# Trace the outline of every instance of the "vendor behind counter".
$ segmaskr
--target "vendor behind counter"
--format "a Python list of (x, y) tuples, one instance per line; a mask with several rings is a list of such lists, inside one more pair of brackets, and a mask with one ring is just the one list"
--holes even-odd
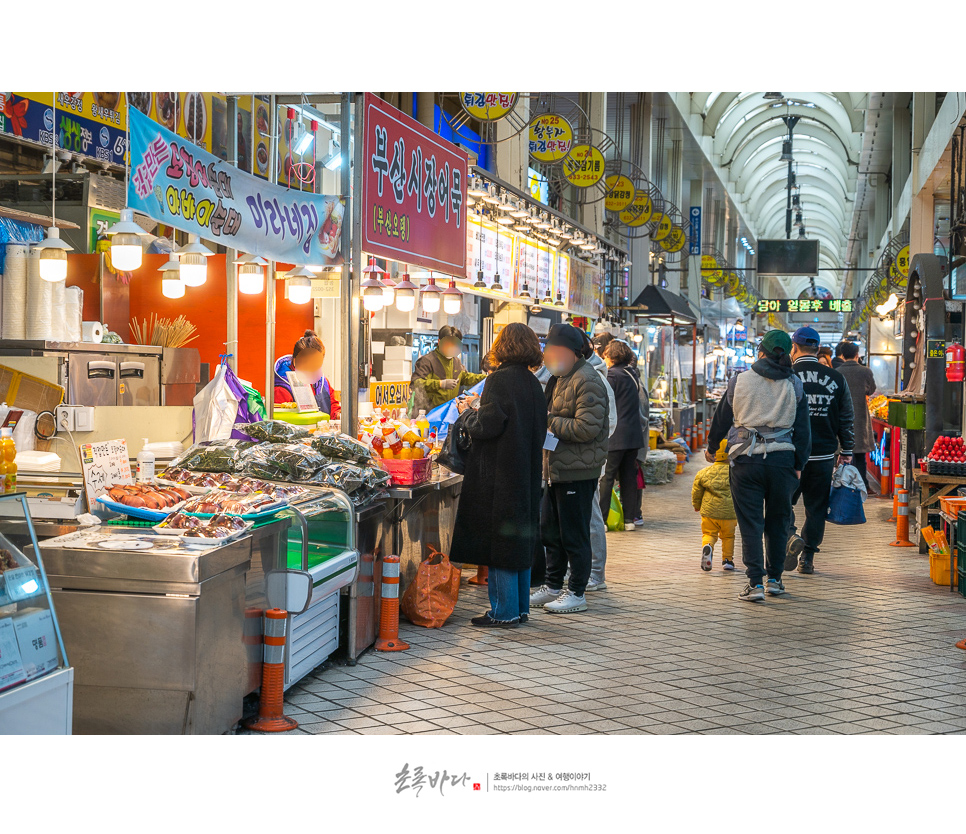
[(458, 395), (461, 387), (469, 388), (483, 380), (486, 375), (467, 372), (462, 365), (460, 358), (463, 334), (459, 329), (445, 324), (439, 331), (437, 348), (419, 358), (415, 364), (411, 382), (413, 397), (413, 413), (417, 413), (421, 409), (428, 411), (453, 399)]
[(294, 396), (286, 374), (294, 370), (304, 382), (312, 387), (319, 410), (328, 415), (334, 420), (340, 420), (341, 408), (338, 395), (323, 374), (322, 367), (325, 356), (324, 345), (314, 331), (306, 330), (301, 338), (295, 343), (292, 354), (280, 358), (275, 365), (274, 400), (276, 405), (293, 402)]

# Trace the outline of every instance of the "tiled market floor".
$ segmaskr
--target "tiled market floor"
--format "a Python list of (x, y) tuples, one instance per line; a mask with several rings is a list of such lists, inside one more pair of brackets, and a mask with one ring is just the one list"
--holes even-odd
[(689, 502), (690, 485), (698, 464), (692, 461), (671, 485), (647, 489), (644, 531), (608, 535), (607, 591), (588, 595), (590, 611), (569, 617), (534, 613), (528, 626), (508, 631), (477, 630), (466, 625), (469, 618), (487, 609), (486, 590), (463, 584), (458, 608), (445, 628), (430, 631), (403, 623), (400, 631), (412, 650), (394, 654), (366, 653), (355, 667), (320, 669), (287, 693), (286, 712), (300, 722), (300, 733), (555, 734), (889, 733), (894, 734), (966, 733), (966, 654), (953, 644), (966, 636), (966, 600), (929, 582), (927, 559), (914, 549), (889, 548), (895, 528), (886, 522), (892, 502), (869, 499), (865, 527), (830, 527), (814, 576), (787, 575), (788, 596), (752, 605), (736, 599), (745, 577), (721, 572), (719, 561), (710, 575), (699, 570), (699, 521)]

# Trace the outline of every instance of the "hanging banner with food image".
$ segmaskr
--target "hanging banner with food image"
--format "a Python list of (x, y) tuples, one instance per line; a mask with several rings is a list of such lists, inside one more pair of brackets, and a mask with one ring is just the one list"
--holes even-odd
[(127, 201), (130, 207), (162, 223), (233, 249), (284, 263), (333, 265), (342, 264), (344, 257), (340, 250), (341, 232), (345, 208), (341, 198), (287, 189), (264, 181), (227, 163), (167, 129), (135, 109), (130, 109), (131, 167)]

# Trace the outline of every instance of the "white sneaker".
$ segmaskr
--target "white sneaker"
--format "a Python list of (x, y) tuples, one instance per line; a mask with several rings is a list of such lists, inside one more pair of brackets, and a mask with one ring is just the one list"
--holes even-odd
[(545, 606), (546, 604), (555, 600), (562, 594), (562, 590), (552, 590), (547, 585), (543, 585), (531, 592), (529, 603), (531, 607), (536, 607)]
[(625, 532), (635, 531), (637, 530), (637, 526), (633, 523), (625, 523), (624, 528)]
[(577, 596), (571, 590), (566, 590), (559, 595), (556, 599), (551, 602), (547, 602), (544, 606), (544, 610), (550, 613), (574, 613), (586, 611), (588, 607), (584, 596)]
[(604, 580), (596, 581), (592, 579), (588, 581), (585, 589), (585, 593), (594, 591), (605, 590), (608, 586)]

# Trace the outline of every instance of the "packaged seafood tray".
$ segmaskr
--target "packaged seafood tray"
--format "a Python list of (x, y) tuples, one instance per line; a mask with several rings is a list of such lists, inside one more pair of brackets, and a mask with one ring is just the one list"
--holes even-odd
[(200, 518), (211, 518), (221, 515), (236, 516), (246, 520), (256, 521), (271, 517), (286, 507), (288, 502), (273, 500), (270, 496), (263, 494), (242, 494), (220, 490), (195, 497), (186, 502), (182, 508), (182, 513)]
[(278, 501), (289, 501), (304, 500), (312, 495), (305, 487), (289, 483), (275, 483), (259, 479), (222, 473), (196, 473), (181, 469), (168, 469), (155, 479), (160, 484), (180, 487), (194, 495), (204, 495), (216, 488), (243, 495), (254, 494), (265, 494)]
[(206, 519), (180, 512), (170, 516), (163, 522), (153, 527), (154, 531), (162, 535), (175, 536), (190, 544), (213, 546), (223, 545), (243, 536), (254, 526), (254, 521), (246, 521), (237, 516), (217, 515)]
[(96, 502), (109, 510), (142, 520), (159, 521), (181, 508), (184, 503), (193, 497), (179, 486), (163, 487), (151, 484), (123, 484), (109, 487), (105, 494), (96, 498)]

